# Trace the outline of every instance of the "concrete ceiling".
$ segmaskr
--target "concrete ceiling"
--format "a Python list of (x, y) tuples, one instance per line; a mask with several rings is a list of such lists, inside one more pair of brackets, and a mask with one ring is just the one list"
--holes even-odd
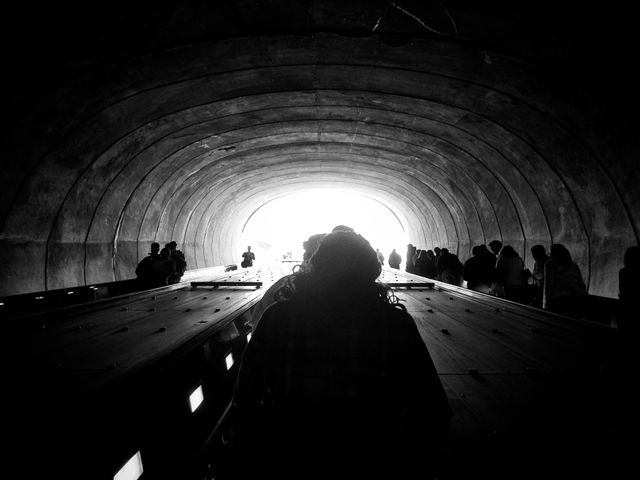
[(515, 247), (530, 262), (529, 248), (535, 244), (565, 243), (579, 264), (593, 294), (617, 297), (617, 275), (625, 248), (638, 243), (640, 196), (638, 192), (638, 137), (632, 119), (639, 100), (630, 67), (638, 48), (628, 41), (624, 11), (567, 11), (536, 5), (535, 11), (510, 4), (469, 7), (454, 2), (310, 1), (240, 1), (165, 7), (137, 6), (31, 11), (15, 6), (6, 16), (15, 27), (3, 33), (3, 43), (10, 46), (2, 92), (7, 123), (0, 189), (0, 296), (131, 278), (136, 265), (152, 241), (176, 240), (186, 253), (190, 269), (236, 262), (241, 229), (254, 211), (276, 197), (319, 186), (338, 186), (373, 197), (401, 214), (412, 242), (420, 247), (447, 246), (466, 260), (472, 246), (497, 238)]

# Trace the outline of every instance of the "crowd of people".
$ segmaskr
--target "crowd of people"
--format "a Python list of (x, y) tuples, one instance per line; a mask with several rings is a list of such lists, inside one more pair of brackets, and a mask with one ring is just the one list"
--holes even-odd
[[(517, 251), (511, 245), (504, 245), (498, 240), (493, 240), (487, 245), (475, 245), (472, 250), (472, 256), (463, 262), (446, 248), (420, 249), (410, 243), (407, 247), (405, 266), (407, 272), (488, 294), (569, 316), (586, 318), (590, 307), (589, 296), (580, 268), (573, 260), (569, 251), (563, 244), (552, 244), (548, 253), (543, 245), (535, 245), (530, 249), (533, 260), (532, 269), (527, 268)], [(170, 241), (161, 250), (159, 242), (152, 243), (150, 253), (138, 264), (135, 272), (141, 289), (153, 288), (178, 283), (186, 270), (187, 264), (184, 253), (177, 249), (176, 241)], [(619, 290), (620, 310), (617, 316), (621, 323), (630, 324), (625, 319), (633, 316), (636, 310), (639, 296), (640, 247), (634, 246), (628, 249), (624, 257), (624, 266), (619, 273)], [(313, 235), (303, 244), (304, 254), (302, 266), (306, 265), (318, 244), (326, 234)], [(394, 248), (386, 259), (390, 268), (399, 269), (403, 259)], [(256, 258), (249, 245), (242, 256), (242, 268), (250, 268)], [(375, 249), (374, 254), (381, 267), (385, 264), (385, 256), (379, 249)], [(354, 233), (350, 227), (338, 224), (331, 233), (342, 231)], [(272, 294), (263, 296), (271, 302)], [(268, 308), (266, 303), (258, 312)], [(273, 289), (283, 286), (278, 282)]]
[(473, 247), (472, 256), (462, 263), (455, 254), (449, 252), (447, 248), (436, 247), (432, 250), (421, 250), (410, 244), (407, 249), (406, 271), (415, 274), (459, 286), (466, 285), (470, 289), (563, 314), (575, 313), (581, 297), (587, 296), (587, 289), (579, 268), (573, 260), (567, 248), (560, 244), (553, 244), (548, 255), (543, 245), (535, 245), (530, 249), (534, 260), (533, 271), (526, 267), (524, 261), (512, 246), (503, 244), (498, 240), (493, 240), (487, 245), (482, 244)]
[(148, 255), (139, 262), (135, 271), (137, 280), (141, 289), (155, 288), (172, 284), (178, 283), (181, 279), (186, 270), (187, 264), (185, 257), (182, 251), (177, 249), (177, 243), (171, 240), (164, 248), (160, 249), (160, 244), (156, 242), (151, 243), (151, 250)]
[[(587, 289), (580, 269), (565, 246), (561, 244), (552, 244), (548, 253), (544, 245), (535, 245), (530, 249), (534, 262), (530, 270), (517, 252), (511, 245), (504, 245), (497, 239), (486, 245), (473, 246), (472, 256), (463, 262), (446, 248), (419, 249), (410, 243), (407, 247), (405, 267), (407, 272), (458, 286), (465, 286), (470, 289), (565, 315), (577, 317), (588, 317), (589, 302)], [(621, 318), (627, 317), (625, 307), (635, 300), (640, 291), (638, 284), (638, 247), (630, 247), (625, 256), (625, 266), (620, 272), (619, 282), (622, 311)], [(398, 269), (402, 260), (394, 248), (389, 257), (388, 263), (391, 268)], [(377, 250), (379, 262), (384, 265), (384, 256)]]

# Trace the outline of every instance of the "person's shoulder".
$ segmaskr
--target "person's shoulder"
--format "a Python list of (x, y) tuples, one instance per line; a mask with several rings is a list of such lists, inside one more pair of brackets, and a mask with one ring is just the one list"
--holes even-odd
[(575, 272), (578, 274), (581, 274), (581, 270), (578, 264), (574, 262), (572, 262), (570, 268)]
[(279, 289), (283, 287), (291, 275), (290, 274), (282, 277), (277, 280), (268, 288), (262, 298), (269, 301), (273, 301), (273, 296)]
[(282, 307), (281, 302), (273, 302), (273, 303), (266, 305), (257, 322), (259, 327), (261, 331), (272, 329), (272, 326), (278, 322), (284, 316)]
[(274, 331), (283, 331), (287, 330), (289, 325), (312, 322), (314, 318), (316, 318), (323, 313), (318, 309), (306, 302), (294, 299), (287, 299), (274, 302), (267, 307), (261, 317), (259, 323), (265, 325), (267, 330)]
[(401, 307), (392, 305), (387, 305), (383, 308), (379, 308), (378, 313), (383, 319), (384, 329), (390, 333), (392, 332), (394, 338), (404, 338), (416, 336), (417, 328), (416, 324), (411, 314)]
[(285, 300), (283, 301), (276, 301), (267, 307), (262, 315), (263, 319), (269, 318), (273, 319), (278, 318), (283, 318), (289, 316), (293, 313), (301, 309), (301, 306), (298, 302), (290, 300)]
[(369, 313), (387, 318), (389, 321), (396, 322), (401, 322), (409, 320), (413, 321), (413, 318), (401, 304), (393, 304), (378, 302), (368, 305)]
[(626, 279), (631, 279), (633, 278), (640, 279), (640, 273), (633, 270), (626, 267), (622, 267), (619, 271), (619, 275), (620, 277), (624, 277)]

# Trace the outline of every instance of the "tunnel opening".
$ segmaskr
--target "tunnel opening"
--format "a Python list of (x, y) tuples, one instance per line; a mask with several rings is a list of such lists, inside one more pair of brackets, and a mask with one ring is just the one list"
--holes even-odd
[[(303, 191), (279, 196), (261, 205), (252, 212), (242, 228), (241, 243), (239, 247), (243, 249), (250, 245), (256, 254), (256, 264), (263, 264), (287, 262), (297, 263), (301, 261), (303, 253), (302, 243), (311, 235), (330, 232), (336, 225), (347, 225), (366, 238), (374, 249), (378, 249), (387, 257), (394, 247), (401, 254), (409, 242), (405, 219), (400, 205), (391, 205), (387, 202), (368, 194), (337, 188), (312, 188)], [(236, 256), (242, 255), (240, 250)]]

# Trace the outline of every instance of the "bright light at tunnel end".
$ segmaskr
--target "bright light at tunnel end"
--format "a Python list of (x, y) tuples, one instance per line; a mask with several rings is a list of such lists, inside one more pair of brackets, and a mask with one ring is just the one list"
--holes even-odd
[(374, 249), (379, 248), (386, 258), (394, 247), (402, 256), (409, 241), (404, 227), (400, 219), (402, 215), (385, 202), (359, 193), (335, 188), (324, 188), (286, 195), (265, 204), (255, 212), (245, 226), (242, 236), (242, 252), (249, 244), (256, 255), (256, 264), (287, 260), (299, 261), (302, 257), (302, 242), (313, 234), (330, 232), (336, 225), (347, 225), (366, 238)]

